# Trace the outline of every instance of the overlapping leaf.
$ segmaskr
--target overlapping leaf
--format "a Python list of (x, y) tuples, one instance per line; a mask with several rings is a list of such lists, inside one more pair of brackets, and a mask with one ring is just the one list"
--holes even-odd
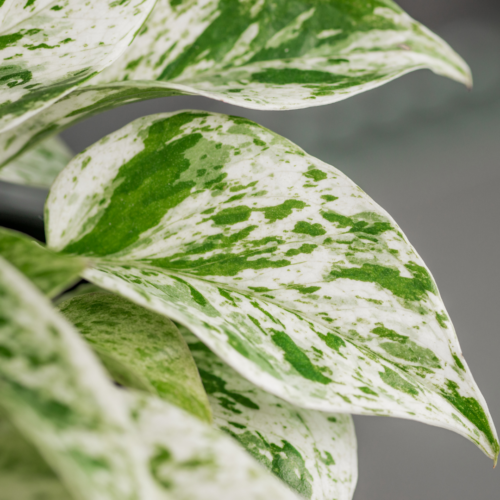
[(0, 171), (0, 180), (20, 184), (48, 189), (62, 169), (65, 167), (73, 155), (69, 149), (62, 140), (57, 137), (50, 137), (34, 148), (10, 163)]
[(67, 300), (59, 305), (61, 312), (77, 327), (79, 331), (92, 346), (116, 381), (125, 386), (145, 390), (157, 395), (205, 421), (211, 422), (211, 410), (196, 366), (184, 339), (172, 322), (165, 318), (132, 303), (118, 296), (104, 293), (90, 293)]
[(158, 0), (153, 12), (129, 49), (114, 63), (86, 84), (59, 101), (53, 106), (0, 137), (0, 165), (51, 133), (55, 133), (74, 122), (106, 109), (134, 101), (175, 94), (197, 94), (250, 108), (263, 109), (293, 109), (334, 102), (373, 88), (410, 71), (425, 67), (470, 86), (471, 78), (467, 65), (445, 42), (408, 16), (391, 0), (374, 0), (363, 2), (354, 0), (191, 0), (180, 2), (172, 0)]
[(145, 469), (130, 419), (104, 372), (75, 330), (51, 309), (50, 303), (14, 268), (0, 257), (0, 292), (2, 299), (0, 306), (0, 404), (5, 410), (9, 418), (28, 440), (36, 446), (62, 479), (73, 496), (80, 499), (123, 499), (148, 498), (148, 487), (142, 477)]
[[(8, 418), (28, 441), (34, 444), (44, 459), (63, 481), (73, 498), (87, 500), (113, 499), (184, 500), (229, 500), (237, 497), (246, 500), (262, 500), (269, 498), (280, 500), (297, 500), (297, 496), (263, 468), (228, 437), (180, 409), (154, 397), (122, 391), (113, 386), (89, 348), (69, 323), (52, 309), (50, 303), (13, 267), (0, 257), (0, 358), (0, 404)], [(23, 450), (17, 449), (18, 471), (24, 474), (29, 466), (25, 461)], [(42, 473), (52, 482), (53, 477), (45, 468)], [(61, 492), (51, 484), (53, 493)], [(44, 467), (35, 459), (36, 468)], [(12, 483), (12, 489), (21, 487)], [(34, 490), (40, 495), (44, 490)]]
[[(49, 246), (56, 250), (87, 256), (91, 264), (84, 277), (185, 325), (232, 367), (256, 385), (296, 405), (323, 411), (400, 416), (448, 428), (470, 438), (491, 457), (497, 456), (498, 446), (495, 430), (484, 401), (463, 358), (453, 328), (430, 273), (392, 218), (360, 189), (336, 169), (312, 157), (287, 140), (247, 120), (202, 112), (181, 112), (142, 118), (99, 142), (71, 162), (54, 183), (47, 204)], [(72, 192), (71, 204), (65, 193)]]
[(54, 297), (79, 280), (79, 275), (86, 266), (85, 259), (78, 257), (72, 257), (58, 254), (46, 248), (39, 242), (19, 232), (0, 227), (0, 256), (8, 261), (28, 277), (42, 292), (50, 297)]
[(259, 461), (301, 495), (312, 500), (321, 500), (334, 498), (338, 500), (351, 500), (357, 479), (356, 440), (351, 416), (339, 414), (331, 415), (314, 411), (299, 409), (255, 387), (224, 363), (184, 327), (179, 327), (188, 342), (199, 369), (213, 409), (215, 423), (235, 438)]
[(12, 128), (57, 100), (116, 60), (129, 45), (155, 4), (155, 0), (128, 0), (124, 1), (96, 0), (83, 2), (76, 0), (28, 0), (12, 0), (0, 6), (0, 49), (2, 60), (0, 67), (0, 85), (2, 97), (0, 105), (0, 131)]

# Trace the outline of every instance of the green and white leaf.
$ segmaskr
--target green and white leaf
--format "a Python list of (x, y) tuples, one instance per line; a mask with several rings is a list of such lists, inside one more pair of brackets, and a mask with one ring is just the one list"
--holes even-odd
[(67, 164), (74, 155), (59, 137), (50, 137), (23, 155), (6, 165), (0, 172), (0, 181), (4, 181), (19, 184), (49, 189), (51, 185), (59, 173)]
[[(296, 495), (263, 468), (228, 437), (180, 409), (152, 396), (130, 393), (115, 388), (86, 343), (66, 320), (51, 308), (50, 304), (22, 274), (0, 257), (0, 379), (0, 405), (10, 421), (39, 452), (64, 483), (73, 498), (84, 500), (116, 499), (181, 500), (263, 500), (269, 498), (280, 500), (298, 500)], [(24, 462), (18, 467), (24, 470), (30, 465)]]
[(245, 107), (259, 109), (296, 109), (335, 102), (376, 87), (413, 70), (427, 68), (470, 86), (471, 78), (469, 67), (443, 40), (412, 19), (390, 0), (362, 2), (355, 0), (199, 0), (158, 0), (152, 13), (128, 50), (104, 71), (39, 115), (19, 127), (0, 136), (0, 165), (47, 135), (60, 131), (74, 122), (107, 109), (135, 101), (176, 94), (201, 95)]
[(2, 62), (0, 66), (0, 86), (2, 98), (0, 105), (0, 131), (14, 127), (56, 101), (115, 61), (132, 42), (137, 31), (142, 25), (154, 6), (156, 0), (127, 0), (123, 1), (95, 0), (83, 2), (79, 0), (12, 0), (1, 6), (0, 49)]
[(118, 296), (107, 293), (91, 293), (72, 298), (59, 304), (59, 309), (91, 345), (116, 382), (124, 386), (145, 390), (162, 398), (207, 422), (212, 420), (210, 406), (195, 363), (186, 342), (173, 323), (164, 317), (148, 310)]
[(299, 1), (281, 0), (190, 0), (183, 2), (159, 0), (145, 27), (125, 54), (91, 83), (143, 80), (163, 83), (184, 93), (198, 94), (254, 109), (293, 109), (334, 102), (380, 85), (412, 70), (426, 68), (469, 85), (471, 81), (469, 69), (462, 59), (443, 41), (410, 17), (391, 0), (361, 2), (354, 0)]
[(185, 328), (179, 327), (188, 342), (199, 369), (213, 409), (215, 423), (235, 438), (259, 461), (303, 497), (313, 500), (335, 499), (340, 500), (351, 500), (357, 480), (357, 466), (356, 439), (351, 415), (329, 414), (297, 408), (254, 386), (223, 362)]
[(271, 474), (229, 437), (220, 431), (162, 400), (143, 394), (130, 394), (124, 393), (123, 396), (129, 396), (130, 412), (136, 418), (139, 431), (148, 449), (148, 462), (151, 474), (156, 483), (160, 487), (165, 499), (182, 500), (300, 500), (298, 496)]
[(52, 309), (50, 304), (21, 273), (0, 257), (0, 358), (0, 403), (12, 423), (40, 452), (63, 481), (73, 497), (80, 499), (124, 499), (149, 498), (148, 482), (144, 482), (145, 466), (140, 451), (140, 445), (128, 414), (100, 365), (74, 329)]
[(10, 422), (7, 417), (0, 408), (0, 500), (42, 500), (46, 499), (57, 500), (69, 500), (71, 497), (65, 487), (34, 446), (28, 441), (23, 436)]
[[(47, 238), (51, 249), (87, 257), (90, 267), (83, 272), (84, 278), (184, 324), (234, 369), (257, 386), (298, 406), (327, 412), (387, 415), (408, 418), (451, 429), (471, 439), (492, 458), (499, 452), (496, 433), (485, 402), (463, 358), (456, 335), (430, 273), (393, 219), (340, 171), (304, 153), (298, 146), (246, 119), (193, 111), (144, 117), (100, 141), (70, 162), (52, 187), (47, 204)], [(72, 192), (71, 204), (65, 195)]]
[(51, 250), (32, 238), (16, 231), (0, 227), (0, 255), (23, 273), (45, 294), (50, 297), (54, 297), (78, 281), (80, 274), (86, 266), (86, 260), (80, 257), (61, 255)]

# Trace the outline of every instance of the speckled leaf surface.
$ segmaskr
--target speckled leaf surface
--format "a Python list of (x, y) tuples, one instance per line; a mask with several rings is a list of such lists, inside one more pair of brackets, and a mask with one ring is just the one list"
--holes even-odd
[(469, 67), (445, 42), (408, 16), (390, 0), (374, 0), (363, 2), (354, 0), (189, 0), (181, 2), (170, 0), (158, 0), (152, 13), (128, 50), (114, 63), (43, 113), (29, 120), (17, 128), (0, 135), (0, 164), (47, 135), (59, 131), (78, 120), (106, 109), (134, 101), (175, 94), (190, 94), (201, 95), (246, 107), (258, 109), (294, 109), (335, 102), (383, 84), (405, 73), (425, 67), (470, 86), (471, 78)]
[(334, 102), (374, 87), (410, 71), (426, 67), (463, 83), (470, 84), (469, 68), (447, 44), (411, 18), (390, 0), (373, 0), (369, 1), (345, 0), (190, 0), (183, 2), (159, 0), (144, 30), (140, 32), (131, 49), (93, 81), (109, 83), (124, 80), (146, 80), (164, 82), (180, 91), (197, 94), (256, 109), (293, 109)]
[(15, 428), (0, 408), (0, 500), (70, 500), (71, 498), (66, 488), (33, 445), (23, 437), (21, 433)]
[(0, 42), (1, 63), (0, 74), (1, 101), (0, 106), (0, 131), (12, 128), (57, 100), (116, 60), (130, 44), (154, 6), (156, 0), (127, 0), (123, 1), (97, 0), (82, 2), (78, 0), (16, 0), (1, 7)]
[(270, 394), (259, 389), (240, 376), (181, 325), (180, 330), (187, 340), (200, 372), (212, 406), (216, 425), (234, 437), (259, 461), (303, 497), (313, 500), (335, 499), (340, 500), (351, 500), (357, 480), (357, 454), (354, 427), (351, 416), (343, 414), (330, 414), (297, 408)]
[(79, 275), (87, 265), (84, 258), (62, 255), (52, 251), (34, 239), (16, 231), (0, 227), (0, 256), (7, 260), (29, 278), (42, 292), (50, 297), (54, 297), (79, 280)]
[(77, 327), (79, 331), (94, 349), (116, 382), (124, 386), (145, 390), (157, 395), (205, 421), (211, 422), (211, 409), (196, 366), (183, 337), (173, 323), (166, 318), (137, 305), (119, 296), (106, 293), (91, 293), (75, 297), (59, 304), (59, 308), (66, 318)]
[(4, 260), (0, 258), (0, 382), (0, 403), (12, 423), (40, 452), (65, 483), (74, 498), (96, 500), (150, 498), (141, 475), (145, 470), (133, 426), (126, 409), (117, 396), (116, 391), (84, 341), (70, 325), (52, 309), (50, 304), (24, 276)]
[[(454, 329), (429, 271), (393, 219), (340, 171), (310, 156), (289, 141), (245, 119), (201, 112), (179, 112), (142, 118), (102, 140), (71, 161), (52, 186), (47, 205), (47, 238), (51, 249), (87, 256), (90, 266), (83, 274), (87, 279), (184, 324), (225, 361), (252, 383), (298, 406), (324, 411), (398, 416), (452, 429), (472, 440), (491, 457), (499, 451), (496, 434), (484, 400), (465, 364)], [(71, 191), (71, 204), (65, 195)]]
[(300, 500), (298, 496), (271, 474), (229, 437), (220, 431), (163, 400), (143, 394), (125, 394), (132, 414), (148, 452), (148, 463), (151, 474), (165, 498), (179, 500)]
[(50, 137), (8, 164), (0, 170), (0, 181), (4, 181), (19, 184), (49, 189), (56, 177), (72, 158), (73, 154), (62, 140), (57, 137)]

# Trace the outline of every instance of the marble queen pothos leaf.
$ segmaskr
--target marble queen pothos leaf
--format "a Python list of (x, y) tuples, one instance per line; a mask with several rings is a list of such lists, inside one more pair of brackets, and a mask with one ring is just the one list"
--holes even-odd
[(450, 319), (428, 269), (391, 217), (340, 171), (310, 156), (289, 141), (246, 119), (204, 112), (186, 111), (145, 117), (102, 139), (70, 162), (53, 185), (46, 206), (46, 224), (49, 249), (87, 257), (90, 266), (83, 273), (84, 278), (184, 324), (227, 363), (254, 384), (298, 406), (327, 412), (387, 415), (413, 419), (454, 430), (475, 442), (491, 458), (499, 452), (496, 433), (484, 400), (464, 360)]
[[(269, 498), (280, 500), (298, 500), (296, 495), (263, 468), (228, 437), (180, 409), (160, 399), (115, 388), (88, 346), (73, 328), (20, 272), (0, 257), (0, 406), (7, 419), (7, 432), (14, 425), (24, 439), (33, 444), (48, 465), (62, 479), (72, 498), (82, 500), (124, 500), (128, 499), (169, 500), (262, 500)], [(10, 479), (9, 487), (15, 492), (32, 492), (30, 488), (21, 489), (15, 481), (31, 470), (33, 480), (39, 483), (36, 499), (48, 488), (53, 495), (60, 495), (65, 489), (54, 484), (54, 476), (34, 457), (26, 457), (19, 445), (25, 445), (17, 435), (16, 449), (9, 451), (3, 441), (1, 459), (9, 459), (11, 468), (4, 477), (6, 462), (0, 462), (0, 481)], [(16, 495), (8, 499), (28, 500)]]
[(249, 108), (262, 109), (294, 109), (335, 102), (383, 84), (401, 75), (425, 67), (470, 86), (471, 78), (469, 67), (445, 42), (412, 19), (391, 0), (188, 0), (158, 0), (152, 13), (128, 50), (105, 70), (46, 110), (0, 136), (0, 165), (49, 134), (57, 132), (77, 121), (107, 109), (129, 102), (176, 94), (190, 94), (201, 95)]
[(173, 323), (164, 317), (148, 310), (118, 296), (106, 293), (91, 293), (78, 296), (60, 303), (58, 307), (68, 320), (76, 326), (79, 331), (90, 344), (115, 380), (125, 386), (130, 386), (151, 392), (207, 422), (212, 421), (210, 406), (196, 366), (185, 340)]
[(2, 98), (0, 104), (0, 131), (12, 128), (57, 100), (116, 60), (130, 44), (152, 9), (156, 0), (92, 0), (83, 2), (79, 0), (9, 0), (0, 6), (0, 50), (2, 62), (0, 66), (0, 86)]
[(19, 184), (49, 189), (51, 185), (57, 176), (70, 160), (73, 154), (62, 140), (57, 137), (50, 137), (22, 155), (8, 165), (0, 171), (0, 181), (4, 181)]
[(213, 409), (215, 423), (235, 438), (258, 460), (303, 497), (313, 500), (335, 499), (340, 500), (351, 500), (357, 480), (357, 454), (354, 427), (351, 415), (331, 414), (297, 408), (256, 387), (243, 378), (211, 352), (199, 339), (183, 327), (178, 327), (187, 340), (201, 375)]
[(79, 275), (86, 266), (85, 259), (58, 254), (48, 249), (42, 244), (27, 235), (8, 229), (0, 227), (0, 256), (16, 267), (24, 274), (45, 294), (50, 297), (54, 297), (79, 280)]
[(74, 498), (88, 500), (134, 499), (148, 493), (141, 475), (146, 469), (137, 450), (137, 439), (127, 411), (120, 402), (113, 386), (83, 340), (71, 326), (52, 309), (51, 305), (22, 274), (0, 257), (0, 402), (7, 416), (24, 437), (34, 444), (65, 484)]

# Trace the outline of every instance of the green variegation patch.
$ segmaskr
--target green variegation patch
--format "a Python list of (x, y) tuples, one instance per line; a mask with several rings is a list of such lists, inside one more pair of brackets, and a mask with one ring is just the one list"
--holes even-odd
[(7, 165), (0, 172), (0, 180), (3, 181), (48, 189), (60, 172), (72, 158), (73, 154), (61, 139), (57, 137), (50, 137), (34, 148)]
[(356, 440), (351, 415), (329, 414), (297, 408), (254, 386), (224, 363), (193, 335), (183, 327), (178, 327), (186, 338), (197, 364), (214, 411), (214, 422), (237, 440), (259, 461), (303, 497), (313, 500), (320, 500), (334, 498), (338, 500), (351, 500), (357, 480)]
[[(65, 498), (63, 486), (57, 484), (47, 465), (61, 478), (72, 498), (94, 500), (142, 499), (155, 500), (219, 500), (223, 498), (297, 500), (297, 496), (270, 474), (228, 437), (180, 409), (154, 397), (121, 390), (114, 387), (90, 349), (69, 323), (51, 308), (50, 303), (13, 267), (0, 257), (0, 401), (1, 413), (0, 432), (8, 432), (7, 442), (2, 441), (0, 457), (0, 484), (8, 486), (11, 490), (1, 490), (0, 495), (15, 492), (17, 498), (41, 499), (43, 494), (50, 494), (50, 498)], [(4, 483), (6, 469), (10, 483)], [(12, 424), (20, 431), (20, 435), (13, 430)], [(33, 443), (40, 456), (28, 443)], [(32, 497), (20, 497), (21, 492)]]
[(75, 297), (59, 304), (59, 308), (69, 321), (73, 323), (94, 349), (116, 382), (127, 387), (133, 387), (153, 393), (180, 407), (205, 421), (211, 422), (211, 410), (195, 364), (184, 339), (172, 322), (165, 318), (132, 303), (118, 296), (104, 293), (91, 293)]
[(85, 259), (58, 254), (46, 248), (39, 242), (19, 232), (0, 227), (0, 256), (7, 260), (23, 273), (44, 293), (50, 297), (54, 297), (79, 280), (79, 275), (86, 266)]
[(296, 109), (335, 102), (383, 84), (414, 69), (427, 68), (470, 86), (471, 78), (469, 67), (445, 42), (412, 19), (390, 0), (359, 1), (355, 0), (189, 0), (181, 2), (170, 0), (158, 0), (152, 13), (128, 50), (105, 70), (46, 110), (0, 136), (0, 165), (46, 136), (61, 130), (76, 121), (113, 107), (130, 102), (175, 94), (201, 95), (253, 109)]
[[(184, 324), (234, 369), (257, 386), (296, 405), (321, 411), (399, 416), (449, 428), (472, 440), (492, 458), (499, 452), (496, 433), (483, 398), (466, 366), (452, 325), (430, 273), (393, 219), (340, 171), (312, 157), (290, 142), (246, 119), (195, 111), (144, 117), (100, 141), (73, 160), (54, 183), (47, 204), (47, 235), (50, 249), (87, 257), (91, 265), (82, 275), (89, 280)], [(65, 193), (72, 192), (70, 204)]]
[(12, 0), (1, 6), (0, 21), (0, 50), (2, 62), (0, 66), (0, 84), (2, 98), (0, 104), (0, 131), (14, 127), (56, 101), (115, 61), (129, 45), (155, 4), (155, 0), (98, 1), (60, 0), (56, 1), (38, 0)]

